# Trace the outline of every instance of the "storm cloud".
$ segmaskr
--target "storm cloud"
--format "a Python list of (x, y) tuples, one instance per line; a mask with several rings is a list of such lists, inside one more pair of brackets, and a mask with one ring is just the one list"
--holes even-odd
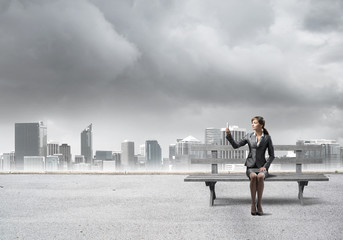
[(324, 138), (335, 139), (343, 143), (343, 128), (340, 122), (343, 116), (343, 57), (341, 49), (343, 41), (343, 20), (340, 13), (343, 7), (341, 1), (224, 1), (158, 1), (60, 0), (54, 1), (32, 0), (7, 0), (0, 3), (0, 105), (2, 112), (1, 131), (5, 137), (0, 142), (0, 153), (14, 150), (14, 123), (43, 120), (48, 123), (48, 139), (71, 143), (73, 154), (79, 154), (79, 133), (92, 121), (94, 128), (94, 150), (117, 150), (124, 139), (131, 139), (138, 145), (149, 139), (155, 139), (160, 142), (166, 156), (168, 144), (174, 143), (176, 139), (192, 135), (202, 140), (205, 127), (224, 127), (226, 122), (250, 129), (250, 118), (255, 115), (263, 115), (276, 144), (293, 143), (300, 138)]

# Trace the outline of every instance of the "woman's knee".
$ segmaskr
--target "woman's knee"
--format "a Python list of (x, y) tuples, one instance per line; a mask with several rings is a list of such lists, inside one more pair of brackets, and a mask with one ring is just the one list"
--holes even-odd
[(255, 181), (257, 177), (257, 174), (253, 172), (252, 173), (251, 172), (249, 176), (251, 181)]
[(263, 173), (259, 173), (257, 176), (257, 180), (260, 181), (262, 180), (262, 182), (265, 178), (265, 174)]

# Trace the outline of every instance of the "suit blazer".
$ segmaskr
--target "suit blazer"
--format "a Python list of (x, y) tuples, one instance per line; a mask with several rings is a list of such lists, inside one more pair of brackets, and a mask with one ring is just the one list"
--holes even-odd
[[(235, 141), (232, 136), (231, 134), (226, 136), (227, 139), (230, 143), (234, 149), (238, 148), (247, 144), (248, 144), (249, 148), (249, 153), (245, 163), (245, 166), (250, 167), (254, 167), (255, 165), (259, 168), (262, 167), (266, 167), (267, 171), (275, 157), (274, 154), (274, 149), (272, 141), (271, 136), (266, 134), (265, 135), (261, 137), (259, 145), (257, 147), (256, 136), (254, 133), (248, 133), (244, 138), (239, 141)], [(265, 154), (265, 153), (268, 148), (268, 153), (269, 157), (266, 161)]]

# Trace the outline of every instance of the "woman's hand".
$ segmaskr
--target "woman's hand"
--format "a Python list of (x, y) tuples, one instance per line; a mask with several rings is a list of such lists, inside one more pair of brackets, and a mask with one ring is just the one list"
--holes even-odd
[(259, 168), (260, 173), (261, 172), (264, 171), (266, 171), (266, 168), (264, 167), (263, 167)]
[(226, 127), (225, 131), (227, 134), (228, 135), (232, 134), (231, 133), (228, 127), (227, 129)]

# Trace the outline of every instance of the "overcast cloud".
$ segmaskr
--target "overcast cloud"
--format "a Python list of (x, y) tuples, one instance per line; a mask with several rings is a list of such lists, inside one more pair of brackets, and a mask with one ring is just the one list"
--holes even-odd
[(256, 115), (263, 115), (275, 144), (294, 144), (297, 139), (316, 138), (334, 139), (343, 144), (343, 78), (343, 2), (339, 0), (288, 1), (244, 0), (187, 1), (130, 0), (72, 0), (1, 0), (0, 5), (0, 85), (1, 129), (0, 152), (14, 151), (14, 122), (44, 121), (48, 126), (48, 139), (71, 145), (73, 154), (80, 154), (80, 133), (89, 123), (93, 123), (94, 135), (94, 150), (120, 150), (120, 143), (126, 139), (135, 141), (136, 147), (148, 139), (158, 139), (166, 157), (168, 145), (191, 134), (203, 142), (205, 127), (225, 127), (226, 122), (246, 128), (250, 131), (250, 118)]

